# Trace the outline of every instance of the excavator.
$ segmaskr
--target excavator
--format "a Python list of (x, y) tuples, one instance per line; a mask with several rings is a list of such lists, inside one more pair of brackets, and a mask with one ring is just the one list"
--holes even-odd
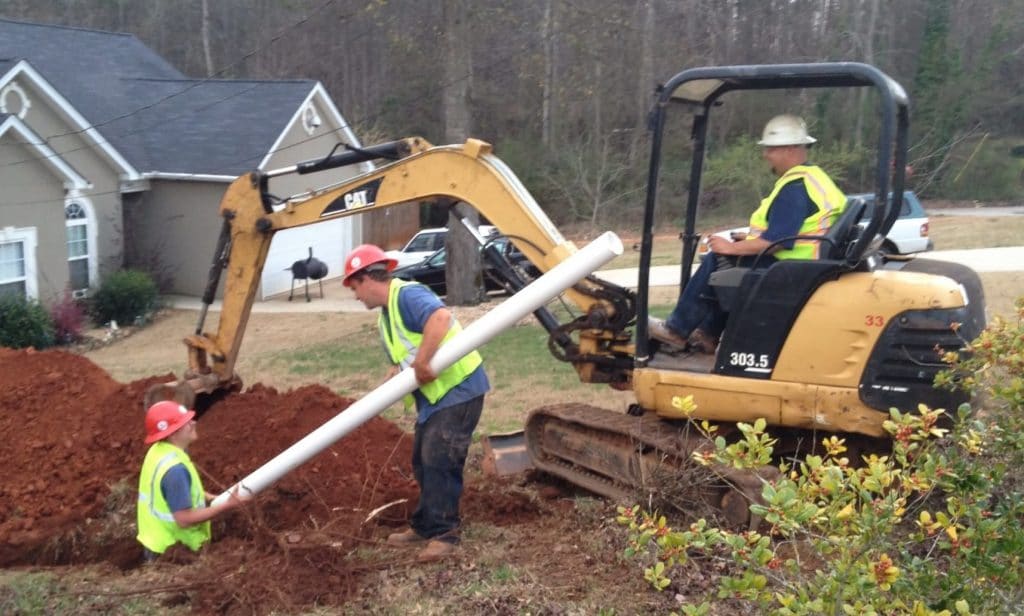
[[(984, 295), (977, 273), (956, 263), (889, 256), (878, 250), (900, 212), (908, 143), (909, 99), (900, 84), (867, 63), (826, 63), (706, 67), (683, 70), (658, 88), (649, 120), (651, 146), (636, 292), (588, 275), (561, 298), (576, 309), (561, 319), (545, 306), (533, 313), (549, 334), (549, 348), (556, 359), (572, 364), (582, 381), (632, 391), (635, 401), (625, 409), (607, 409), (569, 402), (532, 410), (524, 426), (525, 448), (534, 467), (604, 496), (626, 500), (666, 472), (687, 474), (692, 453), (707, 445), (705, 437), (687, 427), (693, 419), (714, 422), (726, 439), (736, 436), (738, 423), (766, 419), (780, 460), (814, 447), (827, 434), (845, 436), (852, 453), (881, 449), (889, 442), (882, 425), (891, 408), (913, 409), (920, 403), (950, 409), (962, 401), (961, 395), (932, 387), (944, 352), (958, 352), (985, 327)], [(821, 241), (821, 259), (779, 261), (767, 267), (735, 267), (715, 273), (714, 291), (730, 315), (716, 354), (700, 354), (665, 346), (648, 337), (650, 269), (664, 145), (670, 113), (689, 123), (690, 173), (683, 210), (680, 289), (687, 284), (701, 237), (695, 230), (710, 115), (730, 92), (818, 88), (873, 88), (878, 102), (875, 184), (876, 206), (863, 222), (864, 204), (850, 203), (825, 235), (800, 238)], [(241, 388), (241, 380), (233, 369), (274, 232), (385, 208), (419, 203), (468, 204), (489, 220), (543, 273), (577, 251), (574, 243), (566, 240), (516, 176), (483, 140), (439, 147), (414, 137), (366, 147), (353, 147), (283, 169), (245, 174), (231, 184), (220, 203), (221, 229), (197, 327), (186, 339), (188, 368), (180, 380), (155, 387), (146, 399), (174, 398), (188, 405)], [(700, 489), (700, 498), (734, 525), (750, 524), (749, 501), (757, 499), (761, 475), (721, 469), (715, 481)], [(285, 174), (306, 174), (372, 160), (377, 168), (342, 183), (283, 199), (272, 194), (269, 181)], [(531, 282), (525, 272), (485, 244), (483, 251), (512, 293)], [(213, 301), (221, 275), (225, 274), (222, 311), (216, 333), (203, 332), (206, 309)], [(684, 413), (672, 400), (691, 395), (697, 410)]]

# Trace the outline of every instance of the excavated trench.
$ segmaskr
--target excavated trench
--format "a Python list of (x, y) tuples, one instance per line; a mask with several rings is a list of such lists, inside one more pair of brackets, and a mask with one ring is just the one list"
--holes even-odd
[[(150, 385), (174, 379), (173, 374), (157, 375), (122, 385), (84, 357), (60, 351), (0, 350), (0, 455), (5, 467), (0, 484), (0, 566), (109, 563), (125, 571), (140, 565), (141, 550), (134, 539), (137, 474), (144, 454), (142, 397)], [(267, 489), (251, 504), (214, 523), (214, 542), (199, 556), (175, 571), (182, 587), (189, 589), (192, 608), (228, 611), (231, 606), (258, 611), (340, 603), (358, 584), (366, 565), (351, 558), (358, 549), (379, 546), (381, 537), (405, 522), (416, 503), (418, 491), (410, 470), (411, 436), (389, 421), (376, 417)], [(216, 403), (198, 420), (199, 440), (189, 449), (209, 492), (218, 492), (245, 476), (352, 403), (317, 384), (283, 392), (258, 384)], [(464, 518), (504, 525), (533, 520), (539, 516), (536, 507), (518, 493), (505, 492), (500, 484), (470, 480), (463, 502)], [(370, 518), (371, 511), (392, 504)]]

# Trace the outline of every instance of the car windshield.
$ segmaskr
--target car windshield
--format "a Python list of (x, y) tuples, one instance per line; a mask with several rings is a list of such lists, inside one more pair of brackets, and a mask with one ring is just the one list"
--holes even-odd
[[(444, 266), (446, 263), (446, 248), (442, 247), (426, 259), (426, 263), (432, 266)], [(509, 249), (511, 245), (507, 237), (502, 236), (492, 240), (488, 243), (495, 245), (504, 254), (509, 254)]]
[(424, 233), (416, 236), (409, 242), (403, 250), (403, 252), (419, 252), (436, 250), (437, 244), (436, 240), (440, 233)]
[[(861, 220), (869, 219), (872, 215), (875, 199), (875, 194), (867, 193), (869, 194), (851, 195), (849, 199), (860, 198), (865, 202), (865, 210)], [(912, 202), (916, 202), (916, 197), (913, 193), (905, 192), (901, 207), (900, 217), (910, 217), (912, 214)]]

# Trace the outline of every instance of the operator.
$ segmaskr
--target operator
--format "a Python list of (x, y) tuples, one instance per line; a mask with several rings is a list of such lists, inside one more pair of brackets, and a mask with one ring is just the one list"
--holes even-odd
[(650, 337), (672, 345), (710, 354), (715, 353), (727, 316), (718, 303), (710, 286), (710, 278), (718, 262), (716, 255), (728, 256), (731, 261), (746, 263), (768, 248), (768, 254), (760, 259), (759, 264), (766, 267), (777, 260), (790, 259), (816, 259), (819, 255), (820, 242), (813, 240), (788, 240), (772, 246), (774, 241), (799, 235), (822, 235), (830, 228), (845, 207), (846, 197), (821, 168), (808, 162), (808, 147), (817, 141), (808, 134), (805, 122), (797, 116), (785, 114), (771, 118), (765, 126), (759, 145), (763, 147), (762, 155), (778, 178), (772, 190), (750, 217), (750, 231), (747, 235), (734, 234), (730, 240), (713, 234), (708, 241), (709, 251), (683, 291), (674, 310), (666, 320), (651, 318), (649, 324)]
[(140, 474), (137, 507), (138, 540), (143, 546), (146, 561), (152, 561), (180, 542), (195, 553), (211, 538), (210, 519), (237, 506), (242, 503), (235, 491), (221, 504), (207, 507), (206, 500), (216, 497), (204, 491), (200, 477), (187, 452), (188, 447), (198, 439), (195, 412), (173, 401), (156, 402), (147, 410), (145, 418), (146, 436), (144, 443), (152, 445), (146, 454)]
[(378, 325), (390, 366), (388, 377), (411, 365), (420, 387), (405, 399), (408, 408), (415, 401), (417, 412), (412, 458), (414, 475), (420, 490), (419, 502), (405, 531), (391, 534), (386, 541), (391, 546), (423, 546), (416, 558), (421, 562), (439, 560), (452, 554), (460, 540), (460, 500), (463, 489), (463, 471), (472, 435), (482, 412), (484, 396), (490, 387), (479, 353), (473, 351), (437, 375), (429, 365), (439, 347), (461, 331), (461, 326), (441, 300), (426, 286), (393, 278), (391, 274), (397, 263), (376, 246), (367, 244), (356, 247), (345, 259), (343, 282), (368, 309), (381, 308)]

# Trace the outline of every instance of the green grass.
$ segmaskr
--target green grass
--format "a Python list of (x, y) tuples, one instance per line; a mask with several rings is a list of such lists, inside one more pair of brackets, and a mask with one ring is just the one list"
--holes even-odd
[(155, 614), (168, 614), (173, 612), (163, 608), (153, 599), (119, 596), (113, 593), (105, 596), (92, 584), (88, 583), (80, 589), (73, 588), (66, 579), (50, 572), (0, 571), (0, 614), (15, 614), (24, 616), (58, 614), (107, 614), (116, 615)]

